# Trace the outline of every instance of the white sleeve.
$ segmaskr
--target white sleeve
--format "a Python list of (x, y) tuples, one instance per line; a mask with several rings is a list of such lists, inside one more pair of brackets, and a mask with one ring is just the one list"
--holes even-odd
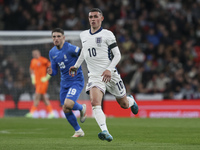
[(117, 45), (116, 47), (112, 48), (112, 52), (114, 56), (112, 60), (110, 65), (108, 66), (107, 70), (111, 70), (110, 71), (115, 69), (116, 66), (119, 62), (121, 58), (121, 54)]
[(81, 50), (80, 56), (79, 56), (77, 61), (76, 62), (74, 66), (75, 68), (79, 68), (84, 60), (83, 50)]

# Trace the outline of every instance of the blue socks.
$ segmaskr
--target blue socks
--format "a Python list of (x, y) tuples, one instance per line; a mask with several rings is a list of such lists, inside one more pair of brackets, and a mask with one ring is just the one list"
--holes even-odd
[[(72, 111), (69, 113), (65, 113), (65, 115), (68, 121), (75, 130), (76, 131), (80, 129), (80, 127), (77, 121), (77, 119), (73, 112)], [(80, 105), (80, 104), (79, 103), (79, 105)], [(75, 106), (75, 105), (74, 104), (74, 106)], [(81, 106), (82, 108), (82, 105)]]
[[(66, 118), (71, 125), (75, 130), (76, 131), (80, 129), (80, 127), (77, 121), (77, 119), (73, 112), (72, 111), (69, 113), (65, 113)], [(76, 102), (75, 103), (72, 109), (73, 110), (77, 110), (81, 111), (83, 109), (82, 105)]]
[(81, 111), (83, 109), (82, 105), (76, 102), (75, 103), (72, 109), (73, 110), (77, 110)]

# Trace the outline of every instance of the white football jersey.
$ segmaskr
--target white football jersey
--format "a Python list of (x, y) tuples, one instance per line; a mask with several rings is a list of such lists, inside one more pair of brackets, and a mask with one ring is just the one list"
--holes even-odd
[(112, 59), (112, 55), (111, 50), (109, 47), (111, 44), (116, 43), (116, 39), (114, 35), (111, 31), (105, 29), (101, 29), (94, 34), (90, 34), (90, 30), (86, 30), (82, 32), (81, 31), (80, 37), (82, 44), (82, 52), (84, 56), (84, 59), (86, 62), (88, 70), (89, 71), (88, 76), (93, 75), (100, 75), (107, 69), (110, 64)]

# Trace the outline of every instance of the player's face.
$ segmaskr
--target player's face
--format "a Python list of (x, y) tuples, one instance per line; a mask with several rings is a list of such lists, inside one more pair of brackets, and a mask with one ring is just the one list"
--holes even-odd
[(37, 59), (41, 56), (39, 51), (37, 50), (33, 50), (32, 53), (33, 58), (36, 58)]
[(101, 26), (102, 22), (104, 18), (101, 13), (97, 12), (90, 12), (89, 15), (89, 21), (91, 28), (95, 29), (99, 29)]
[(62, 46), (65, 40), (65, 37), (62, 33), (58, 32), (53, 32), (52, 37), (54, 45), (59, 47)]

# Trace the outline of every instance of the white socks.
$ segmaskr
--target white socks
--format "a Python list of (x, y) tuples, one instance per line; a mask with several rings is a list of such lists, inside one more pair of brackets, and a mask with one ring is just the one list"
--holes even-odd
[(106, 118), (104, 113), (101, 107), (102, 106), (93, 106), (92, 109), (93, 109), (93, 113), (97, 123), (98, 123), (99, 126), (102, 131), (105, 130), (107, 130), (108, 131), (106, 123)]
[(84, 131), (80, 128), (79, 130), (75, 131), (76, 132), (82, 132)]
[(127, 97), (127, 98), (129, 102), (129, 109), (133, 104), (134, 106), (134, 99), (128, 96)]
[[(93, 106), (92, 109), (93, 109), (93, 113), (97, 123), (98, 123), (99, 126), (102, 131), (107, 130), (108, 131), (106, 123), (106, 117), (101, 107), (102, 106)], [(127, 98), (129, 102), (129, 107), (133, 106), (134, 104), (134, 99), (130, 97), (127, 96)]]

